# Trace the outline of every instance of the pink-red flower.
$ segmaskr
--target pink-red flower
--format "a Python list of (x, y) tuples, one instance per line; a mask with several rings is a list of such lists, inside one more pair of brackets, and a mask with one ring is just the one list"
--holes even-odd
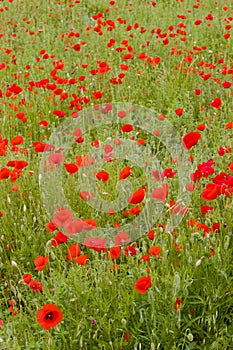
[(114, 241), (115, 245), (117, 246), (127, 243), (131, 242), (131, 240), (127, 232), (120, 232), (115, 236)]
[(52, 222), (57, 226), (64, 226), (71, 222), (73, 215), (72, 211), (69, 210), (64, 208), (58, 208), (57, 214), (56, 212), (55, 215), (54, 213)]
[(158, 188), (155, 188), (151, 194), (150, 197), (156, 199), (156, 200), (164, 202), (166, 199), (168, 195), (168, 184), (162, 184), (162, 187)]
[(83, 245), (87, 246), (90, 249), (92, 249), (99, 252), (102, 251), (106, 251), (107, 249), (106, 244), (107, 240), (103, 238), (99, 237), (89, 237), (84, 240)]

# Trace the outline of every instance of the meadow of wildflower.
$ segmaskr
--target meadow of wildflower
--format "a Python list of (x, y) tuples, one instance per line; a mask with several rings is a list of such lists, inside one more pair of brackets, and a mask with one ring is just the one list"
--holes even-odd
[(0, 350), (98, 350), (116, 350), (233, 349), (233, 226), (232, 222), (233, 164), (232, 150), (233, 144), (233, 36), (232, 32), (233, 10), (232, 0), (143, 0), (139, 1), (117, 0), (0, 0), (0, 333)]

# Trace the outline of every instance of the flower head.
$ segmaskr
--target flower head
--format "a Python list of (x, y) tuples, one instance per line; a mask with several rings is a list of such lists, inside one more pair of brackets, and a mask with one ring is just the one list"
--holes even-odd
[(36, 265), (35, 270), (44, 270), (44, 269), (47, 264), (49, 259), (48, 255), (44, 256), (46, 257), (41, 256), (37, 256), (34, 261), (35, 267)]
[(151, 287), (151, 277), (149, 276), (143, 276), (139, 278), (135, 284), (135, 289), (141, 294), (145, 294), (147, 290)]
[(55, 305), (53, 304), (46, 304), (39, 310), (38, 310), (36, 315), (37, 321), (41, 327), (45, 329), (45, 330), (49, 330), (49, 329), (54, 327), (61, 322), (61, 321), (63, 317), (62, 311)]

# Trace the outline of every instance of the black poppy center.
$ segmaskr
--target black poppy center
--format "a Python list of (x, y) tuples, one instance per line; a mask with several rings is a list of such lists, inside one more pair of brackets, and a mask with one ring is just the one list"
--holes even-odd
[(48, 320), (52, 320), (53, 318), (53, 313), (52, 312), (48, 312), (50, 313), (46, 314), (45, 319)]

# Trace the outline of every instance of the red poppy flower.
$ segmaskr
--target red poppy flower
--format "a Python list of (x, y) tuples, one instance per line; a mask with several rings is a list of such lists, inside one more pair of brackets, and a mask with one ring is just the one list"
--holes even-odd
[(227, 81), (226, 81), (222, 83), (222, 86), (227, 89), (228, 88), (230, 88), (232, 84), (231, 82)]
[(204, 190), (201, 195), (204, 200), (206, 201), (210, 201), (216, 199), (221, 193), (221, 187), (220, 185), (212, 184), (207, 184)]
[(76, 51), (80, 51), (81, 49), (81, 45), (77, 43), (78, 44), (75, 44), (72, 48)]
[(231, 121), (229, 122), (225, 125), (225, 129), (228, 130), (232, 129), (233, 127), (233, 122)]
[(29, 284), (32, 279), (32, 275), (30, 274), (24, 274), (23, 277), (23, 283), (25, 284)]
[(8, 178), (10, 176), (11, 172), (10, 170), (6, 168), (2, 168), (1, 170), (0, 168), (0, 180), (2, 180)]
[(101, 171), (97, 173), (96, 174), (96, 178), (101, 181), (103, 182), (107, 182), (109, 178), (109, 174), (105, 171)]
[(66, 112), (61, 110), (56, 110), (52, 112), (54, 113), (53, 114), (59, 117), (60, 118), (64, 117), (66, 114)]
[(45, 267), (48, 262), (49, 258), (47, 254), (45, 257), (41, 256), (37, 256), (34, 261), (35, 266), (36, 266), (35, 270), (44, 270)]
[(197, 132), (191, 132), (187, 134), (183, 137), (182, 143), (184, 147), (188, 150), (192, 148), (193, 146), (197, 144), (198, 140), (201, 138), (201, 134)]
[(109, 153), (113, 150), (113, 146), (109, 144), (107, 144), (103, 146), (103, 149), (105, 153)]
[(217, 222), (213, 224), (211, 228), (211, 231), (214, 232), (218, 232), (219, 234), (220, 230), (220, 222)]
[(92, 146), (98, 148), (99, 146), (99, 140), (97, 139), (95, 140), (92, 142), (91, 141)]
[(0, 138), (0, 156), (3, 156), (6, 152), (8, 144), (8, 139), (1, 140), (1, 136)]
[(120, 257), (121, 253), (121, 248), (119, 246), (115, 246), (115, 247), (110, 248), (109, 253), (109, 257), (112, 259), (116, 259)]
[(142, 213), (142, 211), (138, 205), (137, 205), (133, 207), (129, 210), (129, 216), (138, 215), (141, 211)]
[(215, 208), (212, 206), (202, 205), (201, 208), (201, 212), (205, 215), (210, 211), (211, 211)]
[(202, 22), (202, 20), (197, 20), (193, 23), (196, 25), (200, 25)]
[(134, 192), (128, 199), (128, 203), (133, 204), (137, 204), (143, 201), (145, 194), (145, 188), (143, 187), (139, 189)]
[(194, 89), (194, 92), (196, 95), (200, 95), (202, 91), (200, 89), (196, 89), (195, 91)]
[(182, 116), (182, 115), (184, 111), (185, 110), (181, 108), (177, 108), (175, 111), (176, 115), (178, 116)]
[(82, 137), (82, 130), (78, 128), (77, 130), (76, 128), (72, 134), (73, 135), (78, 138), (81, 137)]
[(205, 224), (197, 223), (196, 226), (197, 230), (201, 230), (199, 231), (203, 230), (204, 231), (203, 236), (204, 237), (208, 234), (210, 233), (210, 228)]
[(157, 246), (153, 246), (149, 248), (149, 254), (152, 256), (160, 257), (161, 249), (161, 248)]
[(164, 170), (163, 175), (162, 173), (163, 178), (165, 177), (169, 178), (173, 178), (176, 174), (177, 173), (176, 171), (172, 171), (172, 168), (168, 168)]
[(129, 246), (124, 249), (124, 252), (127, 257), (135, 256), (137, 253), (136, 249), (137, 247), (135, 242), (132, 246)]
[(144, 254), (141, 258), (144, 262), (145, 260), (145, 262), (150, 260), (150, 258), (149, 254)]
[(169, 212), (170, 210), (171, 215), (175, 215), (179, 213), (180, 213), (181, 209), (180, 204), (172, 200), (170, 200), (170, 207)]
[(54, 149), (54, 146), (38, 141), (34, 142), (33, 141), (34, 150), (35, 152), (39, 152), (50, 151)]
[(233, 160), (228, 166), (227, 168), (232, 172), (233, 172)]
[(146, 141), (143, 139), (139, 139), (135, 142), (137, 142), (137, 144), (141, 146), (141, 145), (145, 145)]
[(66, 235), (64, 235), (60, 230), (54, 237), (51, 242), (52, 246), (55, 247), (61, 244), (66, 242), (68, 238)]
[(159, 171), (160, 170), (152, 170), (152, 175), (156, 181), (164, 180), (164, 173)]
[(93, 98), (96, 100), (102, 98), (103, 94), (103, 92), (99, 91), (95, 91), (97, 92), (92, 92)]
[(27, 166), (28, 166), (28, 162), (21, 160), (15, 160), (7, 162), (6, 166), (7, 165), (9, 167), (14, 167), (16, 169), (22, 169)]
[(206, 129), (206, 125), (204, 124), (201, 124), (197, 125), (196, 129), (200, 131), (202, 131)]
[(64, 165), (66, 169), (66, 170), (69, 174), (73, 174), (77, 172), (79, 168), (78, 167), (76, 164), (72, 163), (65, 163)]
[(21, 144), (24, 142), (24, 138), (21, 136), (16, 136), (12, 138), (11, 143), (12, 145), (16, 145)]
[(14, 82), (9, 88), (8, 90), (15, 94), (18, 94), (23, 91), (21, 87), (17, 86)]
[(121, 170), (120, 173), (120, 179), (121, 181), (125, 179), (129, 176), (131, 175), (131, 167), (129, 166), (127, 166)]
[(219, 98), (215, 98), (211, 101), (210, 106), (213, 106), (211, 107), (215, 108), (219, 109), (221, 107), (222, 103), (221, 99)]
[(72, 245), (68, 248), (68, 260), (73, 260), (77, 259), (77, 258), (81, 253), (80, 246), (76, 243)]
[(224, 36), (224, 39), (229, 39), (231, 35), (230, 33), (226, 33), (222, 36)]
[(38, 125), (41, 126), (46, 127), (44, 128), (48, 127), (49, 124), (48, 121), (44, 120), (40, 120), (42, 121), (38, 122)]
[(35, 292), (41, 291), (43, 290), (42, 283), (39, 282), (35, 280), (31, 280), (29, 283), (29, 288)]
[(177, 298), (174, 306), (174, 310), (177, 311), (180, 309), (180, 306), (182, 302), (182, 300), (178, 298), (178, 300)]
[(49, 232), (55, 232), (53, 231), (57, 230), (57, 226), (52, 222), (50, 222), (46, 224), (46, 230)]
[(132, 58), (134, 56), (132, 54), (128, 53), (126, 54), (122, 57), (123, 60), (127, 60)]
[(11, 173), (10, 178), (11, 176), (10, 181), (11, 182), (15, 182), (17, 179), (18, 178), (21, 176), (22, 170), (20, 169), (14, 168)]
[(145, 294), (147, 291), (151, 286), (151, 277), (149, 276), (142, 276), (144, 277), (140, 277), (135, 284), (135, 289), (141, 294)]
[(88, 255), (84, 254), (85, 255), (80, 255), (75, 261), (79, 264), (77, 265), (84, 266), (85, 266), (88, 259)]
[(205, 20), (213, 20), (214, 18), (212, 14), (208, 14), (205, 18), (207, 19)]
[(130, 132), (134, 129), (133, 128), (132, 124), (126, 124), (122, 126), (121, 131), (124, 132)]
[(147, 235), (149, 236), (147, 237), (151, 240), (155, 239), (154, 238), (155, 231), (154, 230), (150, 230)]
[(50, 330), (49, 329), (54, 327), (62, 321), (63, 315), (62, 311), (55, 305), (53, 304), (45, 304), (42, 309), (38, 310), (36, 315), (37, 321), (42, 328), (46, 330)]

